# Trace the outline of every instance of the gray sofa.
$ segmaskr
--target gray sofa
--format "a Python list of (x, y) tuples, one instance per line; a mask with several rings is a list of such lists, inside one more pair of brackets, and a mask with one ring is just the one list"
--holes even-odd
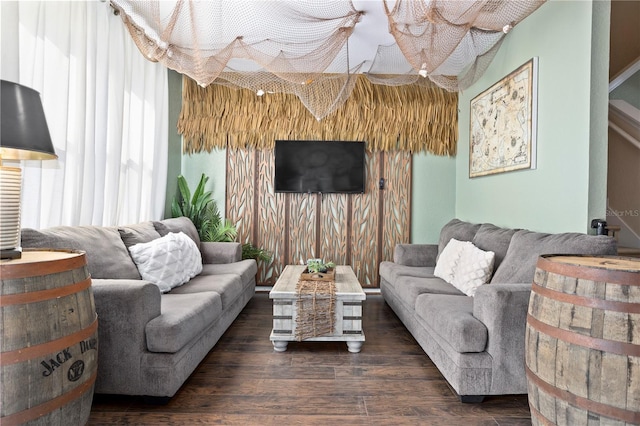
[[(22, 229), (22, 248), (45, 248), (76, 249), (85, 251), (92, 284), (98, 321), (98, 372), (95, 393), (137, 395), (149, 396), (156, 402), (165, 402), (174, 395), (231, 324), (255, 293), (256, 262), (252, 260), (241, 260), (241, 245), (237, 243), (222, 243), (200, 242), (196, 228), (187, 217), (117, 227), (79, 226), (62, 226), (42, 230)], [(139, 243), (148, 242), (170, 233), (183, 232), (195, 242), (201, 253), (203, 265), (202, 272), (183, 285), (163, 294), (156, 285), (142, 279), (127, 247)]]
[[(438, 244), (400, 244), (395, 247), (394, 262), (382, 262), (380, 266), (381, 292), (384, 298), (439, 370), (463, 402), (481, 402), (486, 395), (511, 394), (527, 394), (527, 387), (524, 366), (525, 327), (530, 290), (539, 254), (567, 254), (616, 255), (616, 241), (609, 236), (593, 236), (575, 233), (546, 234), (522, 230), (502, 228), (489, 224), (473, 224), (455, 219), (443, 226)], [(494, 272), (489, 283), (479, 287), (473, 297), (469, 297), (450, 284), (434, 275), (434, 270), (438, 257), (451, 238), (463, 241), (469, 241), (482, 250), (495, 252)]]

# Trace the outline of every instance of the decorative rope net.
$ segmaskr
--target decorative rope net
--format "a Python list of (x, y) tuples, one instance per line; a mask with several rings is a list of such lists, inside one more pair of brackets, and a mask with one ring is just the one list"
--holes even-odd
[[(203, 87), (214, 84), (247, 88), (259, 94), (284, 93), (297, 96), (317, 120), (321, 120), (343, 105), (355, 86), (354, 75), (362, 72), (364, 63), (349, 64), (349, 38), (362, 20), (365, 11), (358, 11), (351, 0), (319, 1), (315, 0), (243, 1), (151, 1), (111, 0), (111, 5), (121, 17), (137, 46), (146, 57), (190, 77)], [(379, 47), (377, 54), (365, 76), (373, 83), (394, 86), (406, 84), (423, 84), (430, 81), (447, 90), (456, 91), (469, 87), (488, 67), (507, 31), (538, 8), (545, 0), (395, 0), (376, 0), (365, 4), (383, 7), (388, 19), (388, 25), (380, 30), (389, 31), (396, 41), (395, 45)]]
[(542, 5), (545, 0), (485, 0), (481, 1), (461, 0), (396, 0), (392, 10), (388, 6), (388, 1), (384, 0), (385, 10), (389, 20), (389, 30), (395, 39), (399, 49), (414, 70), (447, 90), (458, 91), (467, 88), (482, 75), (495, 55), (503, 38), (512, 28)]

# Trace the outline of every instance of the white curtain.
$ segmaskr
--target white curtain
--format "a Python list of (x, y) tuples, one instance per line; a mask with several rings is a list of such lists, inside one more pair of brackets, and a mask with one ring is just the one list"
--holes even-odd
[[(117, 225), (161, 218), (164, 211), (167, 169), (168, 111), (168, 91), (167, 70), (162, 65), (146, 60), (132, 42), (120, 18), (113, 14), (108, 2), (53, 2), (19, 2), (17, 9), (19, 72), (19, 83), (40, 91), (58, 161), (24, 162), (23, 169), (22, 227), (42, 228), (58, 225)], [(2, 20), (13, 19), (3, 14)]]

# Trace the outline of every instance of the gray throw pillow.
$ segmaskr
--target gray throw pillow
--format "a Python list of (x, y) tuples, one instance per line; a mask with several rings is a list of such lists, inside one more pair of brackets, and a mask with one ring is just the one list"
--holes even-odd
[(83, 250), (86, 254), (87, 266), (92, 278), (99, 279), (142, 279), (121, 238), (117, 228), (113, 227), (87, 226), (60, 226), (41, 230), (22, 228), (21, 235), (23, 248), (41, 248)]
[(187, 217), (182, 217), (165, 219), (161, 221), (152, 222), (155, 228), (162, 237), (170, 233), (176, 233), (183, 232), (189, 236), (196, 244), (199, 250), (201, 243), (197, 229), (191, 220)]
[(136, 224), (118, 227), (121, 238), (126, 247), (128, 248), (136, 244), (149, 242), (161, 237), (155, 228), (153, 222), (149, 221)]
[(473, 238), (472, 243), (477, 247), (485, 251), (491, 251), (495, 253), (493, 273), (495, 272), (505, 257), (507, 252), (513, 235), (518, 229), (501, 228), (489, 223), (486, 223), (481, 225), (477, 232)]
[(570, 254), (593, 255), (615, 255), (617, 251), (617, 243), (613, 237), (605, 236), (598, 236), (576, 233), (547, 234), (521, 230), (514, 233), (506, 255), (501, 264), (496, 271), (491, 281), (493, 283), (532, 283), (534, 276), (538, 257), (543, 254)]
[(438, 247), (438, 257), (452, 238), (454, 238), (459, 241), (472, 241), (476, 233), (481, 225), (462, 221), (458, 219), (453, 219), (444, 225), (441, 231)]

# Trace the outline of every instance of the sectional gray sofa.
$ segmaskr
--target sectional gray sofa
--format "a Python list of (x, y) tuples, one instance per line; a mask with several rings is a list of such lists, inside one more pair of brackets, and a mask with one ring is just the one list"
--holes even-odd
[[(593, 236), (576, 233), (547, 234), (521, 230), (502, 228), (489, 224), (475, 224), (453, 219), (441, 229), (439, 244), (400, 244), (395, 247), (394, 262), (382, 262), (380, 266), (381, 294), (439, 370), (463, 402), (481, 402), (486, 395), (511, 394), (527, 394), (527, 386), (524, 367), (525, 330), (528, 301), (538, 256), (542, 254), (563, 254), (616, 255), (616, 240), (607, 236)], [(489, 283), (480, 286), (471, 298), (433, 273), (439, 256), (452, 238), (462, 241), (470, 241), (478, 248), (496, 253), (492, 277)]]
[[(98, 372), (95, 393), (149, 396), (155, 402), (165, 402), (174, 395), (231, 324), (255, 293), (256, 262), (252, 260), (241, 260), (241, 245), (237, 243), (222, 243), (200, 242), (196, 228), (187, 217), (117, 227), (79, 226), (62, 226), (42, 230), (22, 229), (22, 248), (42, 248), (75, 249), (85, 251), (92, 284), (98, 321)], [(181, 232), (191, 238), (199, 249), (202, 260), (202, 271), (186, 283), (165, 293), (151, 282), (143, 280), (136, 265), (129, 254), (128, 247), (140, 243), (148, 243), (168, 234)]]

